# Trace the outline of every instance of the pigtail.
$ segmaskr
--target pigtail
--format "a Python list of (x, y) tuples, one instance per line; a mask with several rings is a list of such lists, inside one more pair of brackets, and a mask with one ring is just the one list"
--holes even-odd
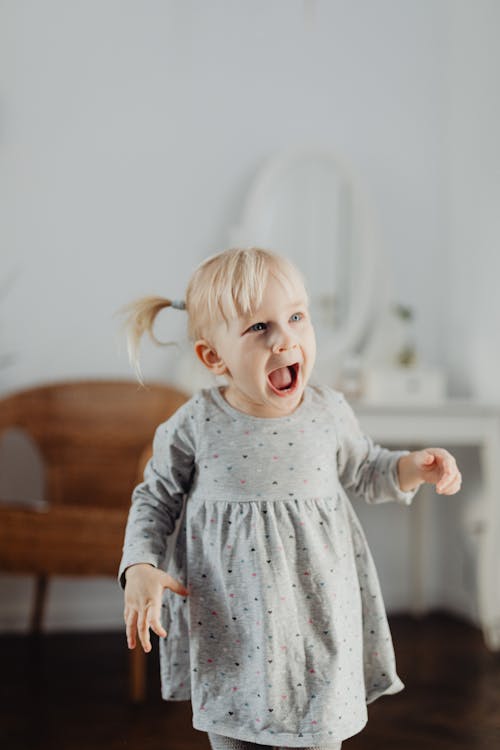
[(167, 307), (174, 307), (178, 309), (184, 309), (184, 303), (177, 301), (155, 296), (147, 296), (130, 303), (119, 310), (118, 312), (127, 316), (123, 324), (126, 336), (128, 357), (131, 364), (141, 385), (144, 385), (139, 359), (139, 348), (142, 337), (147, 332), (153, 341), (160, 346), (166, 346), (172, 342), (160, 342), (154, 334), (153, 328), (156, 317), (161, 310)]

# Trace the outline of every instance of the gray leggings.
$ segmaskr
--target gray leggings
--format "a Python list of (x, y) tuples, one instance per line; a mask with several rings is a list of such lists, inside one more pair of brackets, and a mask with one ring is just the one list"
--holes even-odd
[[(208, 735), (212, 750), (274, 750), (271, 746), (240, 740), (209, 732)], [(313, 746), (315, 747), (302, 748), (302, 750), (340, 750), (342, 743), (338, 742), (327, 747)], [(287, 750), (285, 747), (280, 750)]]

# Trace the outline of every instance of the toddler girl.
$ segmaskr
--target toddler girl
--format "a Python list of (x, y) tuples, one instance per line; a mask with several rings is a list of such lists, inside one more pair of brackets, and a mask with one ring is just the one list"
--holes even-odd
[(226, 385), (202, 389), (156, 430), (152, 457), (132, 499), (118, 579), (125, 590), (125, 620), (129, 648), (136, 647), (137, 634), (145, 651), (151, 651), (149, 629), (160, 636), (162, 695), (165, 700), (192, 700), (193, 727), (207, 732), (213, 750), (263, 748), (340, 748), (343, 740), (361, 731), (367, 720), (367, 704), (382, 695), (396, 693), (404, 687), (396, 672), (393, 647), (377, 575), (365, 536), (345, 491), (348, 487), (371, 504), (392, 500), (408, 505), (422, 482), (436, 483), (438, 492), (451, 495), (460, 489), (461, 477), (453, 457), (445, 449), (433, 448), (412, 452), (383, 449), (364, 434), (343, 394), (331, 387), (308, 384), (315, 359), (315, 338), (303, 281), (297, 269), (288, 260), (259, 248), (229, 249), (202, 262), (190, 280), (184, 302), (148, 297), (129, 306), (129, 353), (137, 369), (137, 346), (144, 331), (152, 332), (155, 315), (164, 307), (185, 308), (196, 355), (213, 374), (225, 377)]

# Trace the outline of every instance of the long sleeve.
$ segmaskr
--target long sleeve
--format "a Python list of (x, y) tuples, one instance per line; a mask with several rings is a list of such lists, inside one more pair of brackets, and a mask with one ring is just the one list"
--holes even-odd
[(148, 563), (160, 568), (171, 555), (169, 544), (176, 527), (176, 522), (182, 512), (184, 497), (189, 491), (193, 478), (195, 463), (195, 451), (194, 440), (186, 404), (168, 420), (156, 429), (153, 444), (153, 454), (144, 471), (144, 481), (134, 489), (125, 534), (122, 557), (119, 568), (118, 579), (122, 589), (125, 585), (124, 573), (128, 566), (138, 563)]
[(337, 458), (338, 474), (344, 488), (349, 489), (369, 503), (380, 503), (393, 500), (406, 505), (410, 504), (419, 488), (406, 492), (400, 489), (397, 471), (398, 458), (409, 454), (408, 450), (390, 450), (375, 444), (371, 438), (363, 432), (351, 407), (341, 393), (337, 391), (335, 409), (338, 441)]

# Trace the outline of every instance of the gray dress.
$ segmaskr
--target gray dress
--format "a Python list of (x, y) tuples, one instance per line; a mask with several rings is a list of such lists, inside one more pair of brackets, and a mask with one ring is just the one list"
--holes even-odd
[(162, 697), (166, 700), (192, 700), (193, 728), (262, 744), (293, 747), (334, 744), (359, 732), (367, 722), (367, 704), (384, 694), (396, 693), (404, 687), (396, 672), (393, 646), (375, 566), (362, 529), (345, 490), (349, 489), (370, 503), (393, 500), (409, 505), (416, 491), (401, 492), (397, 479), (397, 460), (409, 451), (390, 451), (375, 444), (361, 430), (354, 413), (341, 393), (331, 388), (308, 385), (298, 408), (291, 415), (277, 418), (252, 417), (227, 404), (218, 386), (198, 392), (155, 432), (153, 456), (133, 494), (119, 575), (122, 587), (125, 567), (143, 561), (168, 571), (187, 586), (191, 594), (184, 598), (166, 589), (163, 599), (162, 622), (169, 635), (160, 641)]

